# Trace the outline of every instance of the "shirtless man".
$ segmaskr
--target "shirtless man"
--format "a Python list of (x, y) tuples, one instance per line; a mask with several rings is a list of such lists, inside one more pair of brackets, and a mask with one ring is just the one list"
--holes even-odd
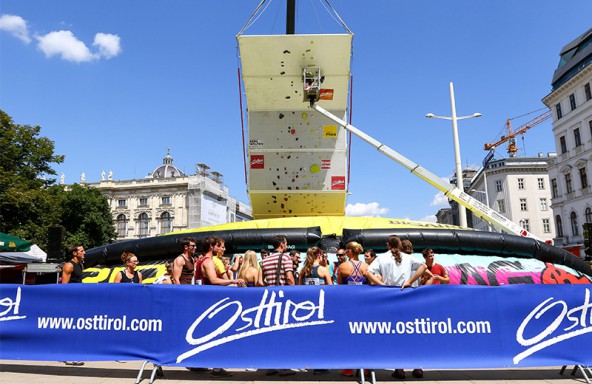
[(183, 247), (183, 253), (178, 256), (175, 259), (173, 263), (173, 273), (171, 279), (174, 284), (193, 284), (194, 272), (194, 268), (193, 255), (196, 250), (196, 242), (194, 238), (190, 237), (187, 237), (182, 239), (180, 243)]
[(215, 237), (207, 237), (203, 243), (203, 248), (205, 252), (204, 256), (197, 265), (197, 278), (202, 280), (202, 284), (207, 285), (222, 285), (224, 286), (234, 284), (241, 286), (245, 285), (243, 279), (228, 279), (226, 275), (215, 266), (214, 255), (218, 256), (224, 254), (225, 248), (225, 241)]

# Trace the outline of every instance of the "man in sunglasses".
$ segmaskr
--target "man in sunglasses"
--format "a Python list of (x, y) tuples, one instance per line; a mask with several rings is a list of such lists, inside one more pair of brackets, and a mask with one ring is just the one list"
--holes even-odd
[(341, 248), (338, 248), (336, 253), (337, 259), (337, 261), (332, 264), (331, 263), (330, 273), (331, 271), (332, 280), (336, 285), (337, 283), (337, 278), (339, 266), (347, 260), (346, 253), (346, 251), (344, 247), (339, 247)]
[(196, 242), (194, 238), (190, 237), (186, 237), (181, 240), (180, 243), (183, 248), (183, 252), (173, 261), (173, 273), (171, 279), (174, 284), (193, 284), (194, 280), (194, 267), (193, 256), (196, 250)]

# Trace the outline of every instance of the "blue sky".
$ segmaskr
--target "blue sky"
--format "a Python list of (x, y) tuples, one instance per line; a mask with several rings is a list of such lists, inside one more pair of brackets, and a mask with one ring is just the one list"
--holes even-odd
[[(169, 147), (177, 168), (192, 174), (196, 163), (205, 163), (223, 175), (232, 195), (248, 203), (244, 174), (237, 72), (239, 61), (235, 37), (260, 2), (256, 0), (222, 0), (211, 2), (184, 0), (82, 0), (3, 0), (0, 9), (0, 106), (18, 124), (41, 125), (41, 134), (55, 141), (56, 153), (65, 155), (65, 162), (55, 167), (59, 175), (65, 173), (66, 183), (78, 182), (83, 171), (88, 182), (99, 181), (103, 170), (112, 170), (115, 180), (142, 178), (160, 164)], [(482, 144), (498, 140), (506, 120), (545, 107), (540, 100), (551, 91), (551, 80), (562, 47), (591, 27), (592, 3), (588, 0), (456, 1), (332, 0), (332, 4), (354, 34), (353, 79), (353, 125), (440, 176), (449, 178), (454, 168), (451, 122), (425, 118), (425, 113), (450, 116), (449, 82), (454, 82), (458, 116), (479, 112), (484, 116), (459, 122), (462, 164), (478, 165), (486, 154)], [(349, 213), (434, 221), (434, 213), (445, 204), (438, 191), (355, 137), (352, 144)], [(299, 0), (296, 33), (339, 33), (344, 31), (327, 13), (319, 0)], [(520, 156), (556, 151), (549, 119), (518, 138)], [(283, 34), (285, 0), (274, 0), (246, 34)], [(512, 121), (516, 128), (543, 111)], [(503, 146), (495, 157), (507, 156)]]

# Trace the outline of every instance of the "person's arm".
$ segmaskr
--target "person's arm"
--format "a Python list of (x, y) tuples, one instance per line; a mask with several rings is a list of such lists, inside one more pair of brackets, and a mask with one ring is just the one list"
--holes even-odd
[(229, 269), (233, 272), (239, 271), (238, 270), (242, 262), (242, 256), (237, 256), (236, 258), (235, 256), (234, 262), (231, 268)]
[(343, 263), (338, 267), (337, 272), (337, 284), (342, 284), (343, 278), (343, 268), (344, 270), (345, 263)]
[(62, 284), (64, 284), (69, 283), (73, 269), (73, 264), (69, 262), (67, 262), (63, 265), (62, 274), (62, 281), (61, 279)]
[(180, 284), (180, 278), (182, 271), (185, 262), (183, 257), (176, 257), (174, 261), (173, 266), (173, 270), (171, 278), (174, 284)]
[(119, 271), (121, 272), (117, 273), (115, 277), (113, 282), (116, 283), (120, 283), (122, 278), (122, 273), (123, 275), (124, 271)]
[(428, 270), (427, 269), (427, 265), (425, 264), (421, 264), (414, 275), (403, 285), (401, 289), (408, 288), (406, 287), (411, 287), (413, 283), (421, 277), (425, 273), (429, 278), (433, 278), (434, 275)]
[(257, 281), (255, 285), (261, 287), (265, 286), (265, 285), (263, 281), (262, 269), (261, 268), (257, 268), (257, 272), (258, 276)]
[(230, 280), (218, 277), (216, 267), (210, 257), (202, 263), (203, 273), (208, 279), (212, 285), (220, 285), (225, 286), (233, 284), (243, 285), (244, 283), (243, 279)]
[(434, 274), (434, 278), (440, 281), (441, 284), (449, 284), (450, 280), (450, 278), (445, 268), (442, 268), (444, 275), (445, 276), (435, 275)]
[(372, 285), (387, 285), (382, 281), (381, 277), (379, 280), (378, 276), (380, 275), (376, 275), (374, 274), (369, 270), (367, 270), (365, 274), (365, 276), (367, 279), (371, 284)]
[(302, 285), (303, 283), (303, 276), (302, 269), (299, 274), (298, 281), (298, 285)]
[(138, 272), (139, 280), (140, 285), (143, 281), (143, 277), (141, 272)]
[(286, 285), (295, 285), (295, 283), (293, 271), (289, 270), (287, 270), (285, 275), (286, 279)]
[(318, 269), (318, 273), (320, 277), (321, 277), (325, 280), (325, 284), (327, 285), (331, 285), (333, 284), (330, 273), (328, 268), (321, 266)]

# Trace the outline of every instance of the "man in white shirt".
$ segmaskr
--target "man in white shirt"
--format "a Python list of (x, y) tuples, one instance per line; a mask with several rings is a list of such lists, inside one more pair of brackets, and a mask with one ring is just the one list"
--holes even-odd
[[(400, 252), (401, 244), (401, 239), (395, 235), (391, 235), (386, 243), (389, 250), (385, 253), (377, 255), (376, 259), (372, 263), (367, 269), (366, 278), (376, 285), (381, 285), (400, 286), (403, 288), (409, 287), (424, 274), (431, 277), (431, 274), (427, 268), (426, 264), (422, 261), (409, 254)], [(382, 281), (375, 276), (375, 275), (381, 275)]]

